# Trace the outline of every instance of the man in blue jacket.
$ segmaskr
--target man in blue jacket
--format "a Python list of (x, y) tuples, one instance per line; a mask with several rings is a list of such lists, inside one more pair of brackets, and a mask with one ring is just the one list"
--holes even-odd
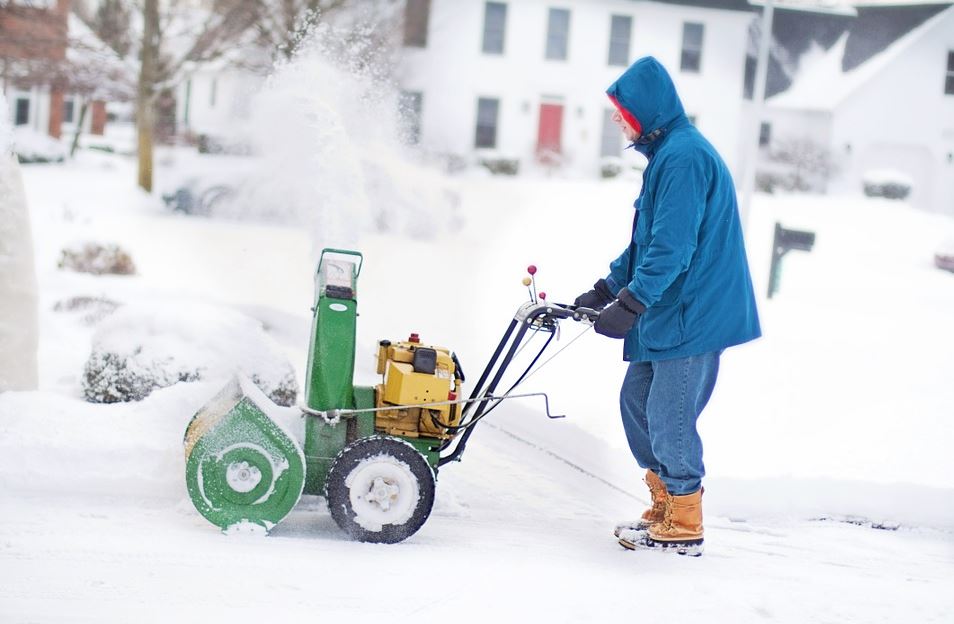
[(606, 92), (616, 108), (614, 118), (633, 147), (648, 158), (628, 247), (610, 266), (610, 273), (574, 302), (579, 305), (603, 310), (594, 327), (597, 333), (624, 341), (624, 359), (630, 363), (621, 389), (620, 406), (628, 443), (639, 465), (645, 469), (653, 504), (639, 520), (618, 525), (615, 532), (621, 545), (629, 549), (648, 548), (697, 555), (702, 553), (703, 535), (701, 499), (704, 471), (701, 440), (695, 425), (714, 388), (722, 350), (760, 337), (760, 328), (744, 245), (734, 186), (728, 168), (714, 148), (688, 120), (669, 74), (655, 58), (638, 59)]

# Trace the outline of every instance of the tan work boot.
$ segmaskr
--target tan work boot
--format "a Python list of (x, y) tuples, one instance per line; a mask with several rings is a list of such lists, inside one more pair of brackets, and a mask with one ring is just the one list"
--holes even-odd
[(647, 470), (644, 480), (650, 491), (652, 503), (651, 507), (645, 510), (638, 521), (629, 521), (617, 525), (614, 530), (614, 536), (621, 538), (625, 534), (630, 539), (634, 538), (633, 532), (645, 532), (651, 525), (663, 521), (665, 517), (666, 505), (668, 492), (665, 484), (654, 471)]
[(703, 521), (701, 500), (704, 490), (700, 489), (695, 493), (679, 496), (668, 495), (666, 514), (663, 522), (652, 525), (644, 541), (645, 546), (651, 548), (660, 548), (664, 550), (672, 550), (680, 554), (695, 556), (700, 556), (703, 551)]

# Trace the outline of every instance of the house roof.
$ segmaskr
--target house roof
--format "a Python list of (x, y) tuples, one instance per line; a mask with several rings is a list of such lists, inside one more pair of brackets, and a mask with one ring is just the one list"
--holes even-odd
[[(773, 0), (772, 4), (775, 10), (780, 10), (801, 11), (813, 13), (846, 16), (853, 16), (857, 15), (857, 11), (852, 4), (843, 0)], [(751, 5), (757, 7), (764, 7), (768, 2), (768, 0), (749, 0)]]
[[(855, 16), (830, 11), (826, 13), (810, 10), (811, 4), (805, 0), (782, 0), (786, 2), (774, 15), (766, 91), (767, 98), (772, 97), (789, 90), (808, 59), (816, 61), (820, 50), (830, 50), (843, 35), (848, 34), (841, 58), (842, 72), (847, 72), (864, 63), (931, 18), (949, 7), (954, 0), (933, 4), (908, 4), (901, 0), (891, 0), (892, 5), (867, 6), (853, 4)], [(746, 93), (751, 94), (754, 82), (756, 53), (760, 36), (760, 21), (754, 20), (750, 29), (746, 68)], [(797, 9), (789, 9), (793, 6), (804, 7)]]
[(855, 66), (845, 69), (845, 59), (851, 32), (846, 31), (829, 50), (824, 50), (817, 46), (802, 56), (798, 75), (789, 89), (768, 99), (767, 104), (773, 108), (825, 111), (831, 111), (846, 98), (871, 79), (925, 34), (947, 20), (954, 18), (954, 4), (941, 11), (894, 41), (884, 49)]
[(656, 3), (705, 8), (747, 12), (751, 12), (752, 8), (748, 0), (649, 0)]

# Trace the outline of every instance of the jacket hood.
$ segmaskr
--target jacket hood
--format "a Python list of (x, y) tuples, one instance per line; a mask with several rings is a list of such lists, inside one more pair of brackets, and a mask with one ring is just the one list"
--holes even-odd
[(641, 134), (641, 140), (637, 140), (637, 144), (651, 142), (669, 130), (674, 123), (686, 117), (684, 109), (671, 78), (663, 66), (654, 57), (648, 56), (635, 61), (605, 92), (627, 121)]

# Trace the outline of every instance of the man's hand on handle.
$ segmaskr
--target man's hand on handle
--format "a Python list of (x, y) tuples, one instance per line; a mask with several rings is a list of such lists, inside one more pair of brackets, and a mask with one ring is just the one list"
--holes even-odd
[(635, 324), (638, 318), (645, 310), (645, 306), (636, 299), (628, 289), (624, 287), (618, 294), (616, 300), (602, 311), (595, 323), (594, 328), (597, 333), (611, 338), (620, 339), (625, 337)]
[(605, 279), (600, 279), (594, 284), (594, 288), (582, 294), (575, 299), (573, 306), (587, 308), (598, 311), (614, 301), (615, 297), (609, 287)]

